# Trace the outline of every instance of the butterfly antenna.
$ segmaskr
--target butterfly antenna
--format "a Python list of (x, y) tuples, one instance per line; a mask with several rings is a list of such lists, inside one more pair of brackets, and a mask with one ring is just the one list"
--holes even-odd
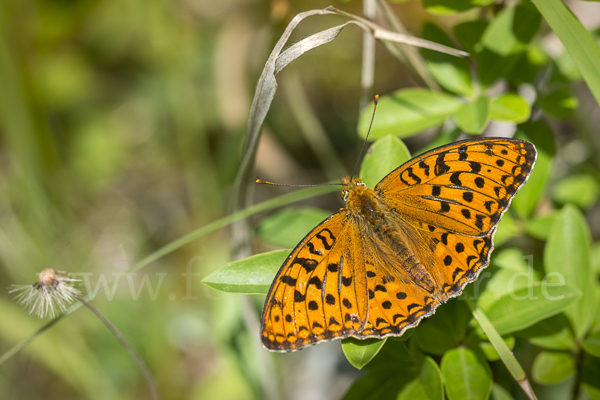
[(275, 183), (267, 181), (260, 179), (256, 179), (255, 183), (260, 184), (267, 184), (276, 186), (297, 187), (312, 187), (325, 186), (342, 185), (341, 183), (337, 183), (317, 184), (285, 184)]
[(363, 153), (365, 149), (368, 139), (373, 122), (377, 105), (378, 103), (379, 95), (375, 95), (374, 102), (374, 107), (372, 116), (367, 134), (364, 141), (360, 152), (352, 172), (351, 177), (352, 178), (353, 177), (360, 160)]

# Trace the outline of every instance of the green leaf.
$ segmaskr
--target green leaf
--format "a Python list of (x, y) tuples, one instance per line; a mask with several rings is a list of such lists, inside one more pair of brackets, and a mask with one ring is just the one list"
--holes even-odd
[(344, 354), (351, 365), (360, 370), (372, 360), (379, 352), (386, 341), (381, 339), (373, 338), (362, 340), (350, 337), (342, 340), (342, 347)]
[(565, 119), (570, 117), (573, 115), (574, 111), (579, 105), (578, 98), (572, 95), (567, 87), (563, 87), (537, 99), (537, 105), (547, 114), (558, 119)]
[(424, 0), (423, 5), (431, 14), (438, 15), (451, 15), (477, 7), (481, 7), (493, 3), (493, 0), (455, 0), (451, 1), (443, 0)]
[(490, 400), (495, 400), (515, 400), (514, 399), (507, 390), (503, 388), (503, 387), (496, 383), (493, 384)]
[(564, 46), (569, 53), (582, 74), (585, 81), (596, 99), (596, 102), (600, 104), (600, 48), (592, 36), (561, 0), (533, 0), (533, 2)]
[(526, 233), (531, 236), (538, 239), (542, 240), (546, 240), (550, 231), (551, 227), (559, 213), (556, 211), (540, 216), (537, 216), (527, 222), (525, 229)]
[(417, 346), (429, 354), (440, 355), (464, 342), (466, 336), (466, 332), (471, 316), (470, 310), (462, 299), (457, 298), (449, 301), (443, 308), (443, 312), (439, 312), (423, 321), (417, 329), (418, 331), (415, 337)]
[(519, 58), (519, 59), (508, 75), (507, 80), (512, 84), (516, 86), (523, 83), (528, 83), (535, 82), (539, 73), (542, 68), (549, 63), (549, 57), (543, 49), (533, 43)]
[(506, 93), (496, 98), (492, 101), (490, 115), (492, 120), (508, 122), (522, 123), (529, 119), (531, 112), (531, 108), (525, 99), (516, 94), (510, 93)]
[(463, 105), (455, 114), (456, 121), (458, 126), (467, 133), (472, 134), (479, 134), (485, 129), (490, 119), (490, 100), (486, 95), (482, 95), (474, 100)]
[(454, 127), (453, 129), (445, 131), (433, 140), (428, 143), (423, 147), (419, 149), (413, 153), (413, 158), (428, 151), (444, 145), (448, 144), (457, 140), (462, 133), (460, 129)]
[(473, 297), (477, 298), (477, 303), (482, 309), (487, 309), (499, 299), (506, 294), (513, 293), (520, 289), (529, 287), (540, 281), (539, 273), (529, 266), (521, 250), (514, 248), (507, 248), (499, 251), (492, 256), (491, 266), (482, 272), (477, 281), (467, 287), (469, 292), (473, 292)]
[(581, 293), (577, 289), (567, 285), (554, 286), (559, 284), (545, 280), (541, 284), (537, 284), (521, 289), (515, 291), (503, 296), (486, 310), (486, 314), (495, 327), (499, 334), (503, 335), (527, 328), (537, 322), (556, 314), (560, 312), (573, 303), (580, 297)]
[(302, 240), (304, 236), (314, 228), (314, 227), (332, 214), (330, 212), (314, 207), (302, 207), (298, 208), (286, 208), (272, 214), (262, 219), (259, 224), (256, 231), (258, 237), (263, 240), (273, 245), (288, 248), (293, 248)]
[(600, 330), (593, 333), (583, 341), (582, 346), (587, 353), (596, 357), (600, 357)]
[(365, 368), (366, 372), (354, 382), (343, 398), (344, 400), (383, 399), (388, 399), (395, 398), (401, 390), (404, 387), (418, 376), (424, 357), (420, 352), (414, 351), (414, 347), (406, 345), (406, 342), (393, 338), (389, 338), (385, 342), (383, 349), (372, 361), (369, 365)]
[(227, 264), (205, 277), (202, 281), (202, 283), (217, 290), (233, 293), (254, 294), (267, 294), (273, 280), (277, 272), (289, 254), (290, 250), (278, 250), (252, 256), (242, 260), (232, 262)]
[(555, 149), (553, 136), (551, 131), (544, 121), (538, 119), (538, 121), (527, 123), (519, 126), (518, 130), (514, 137), (530, 141), (535, 145), (538, 152), (536, 163), (527, 182), (519, 191), (512, 202), (512, 206), (517, 212), (520, 217), (525, 219), (532, 214), (543, 194), (550, 179), (553, 169)]
[(388, 135), (377, 140), (372, 144), (363, 161), (360, 172), (360, 178), (363, 179), (368, 187), (373, 188), (381, 179), (407, 161), (412, 157), (405, 144), (397, 137), (392, 135)]
[(481, 41), (483, 48), (479, 57), (479, 72), (482, 83), (486, 86), (493, 84), (498, 78), (506, 76), (514, 67), (539, 29), (541, 22), (541, 15), (532, 7), (525, 4), (510, 8), (505, 8), (493, 19), (483, 35)]
[[(389, 96), (382, 96), (379, 101), (377, 112), (370, 135), (371, 138), (379, 138), (391, 134), (402, 138), (409, 137), (424, 130), (441, 124), (461, 106), (461, 102), (456, 98), (447, 94), (424, 89), (402, 89)], [(358, 130), (361, 136), (365, 138), (371, 119), (372, 107), (367, 107), (360, 117), (358, 126)]]
[(575, 361), (570, 353), (543, 351), (536, 356), (532, 366), (532, 376), (534, 381), (541, 384), (554, 384), (564, 380), (575, 374)]
[(553, 350), (567, 350), (575, 348), (575, 342), (569, 326), (569, 322), (563, 314), (559, 314), (543, 320), (530, 327), (515, 333), (518, 337), (528, 340), (530, 343), (543, 348)]
[(596, 298), (593, 286), (594, 282), (590, 259), (590, 232), (584, 217), (575, 206), (567, 205), (563, 209), (551, 228), (544, 252), (544, 263), (546, 274), (553, 274), (557, 278), (578, 289), (583, 293), (580, 300), (569, 307), (564, 311), (571, 321), (577, 338), (582, 338), (589, 328), (593, 320), (595, 310), (591, 305), (596, 305)]
[(454, 32), (457, 38), (469, 53), (476, 58), (478, 57), (478, 52), (481, 51), (481, 46), (478, 45), (488, 25), (488, 22), (481, 20), (472, 20), (474, 21), (469, 21), (459, 24), (454, 27)]
[(519, 225), (515, 220), (511, 213), (505, 213), (499, 223), (496, 233), (494, 237), (494, 243), (496, 247), (500, 246), (507, 241), (521, 234), (521, 229)]
[(415, 379), (407, 384), (398, 395), (397, 400), (443, 400), (444, 398), (442, 374), (436, 362), (431, 357), (425, 357), (420, 369), (419, 374)]
[(597, 378), (600, 376), (600, 358), (592, 357), (586, 357), (583, 365), (582, 372), (582, 376), (583, 386), (588, 394), (592, 400), (596, 400), (600, 399), (600, 379)]
[[(460, 58), (436, 51), (425, 49), (420, 49), (422, 55), (425, 61), (425, 65), (430, 73), (443, 88), (449, 91), (460, 95), (469, 96), (473, 93), (470, 78), (469, 63), (467, 58)], [(445, 32), (435, 24), (426, 21), (423, 30), (423, 38), (446, 46), (453, 47), (453, 43)]]
[(460, 347), (449, 351), (443, 356), (441, 364), (447, 395), (450, 400), (483, 400), (487, 399), (490, 393), (492, 385), (492, 375), (487, 362), (480, 360), (472, 350)]
[(600, 185), (594, 177), (586, 174), (568, 176), (557, 182), (554, 188), (552, 195), (553, 200), (559, 204), (563, 205), (567, 203), (573, 203), (585, 210), (589, 209), (597, 202), (600, 195)]

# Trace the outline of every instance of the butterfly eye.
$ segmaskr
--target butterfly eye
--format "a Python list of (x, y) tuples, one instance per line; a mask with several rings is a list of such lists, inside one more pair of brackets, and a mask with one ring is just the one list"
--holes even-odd
[(340, 190), (340, 195), (344, 201), (347, 201), (348, 196), (349, 192), (349, 190), (345, 187)]
[(362, 182), (358, 182), (357, 181), (356, 186), (366, 187), (366, 183), (365, 183), (361, 181)]

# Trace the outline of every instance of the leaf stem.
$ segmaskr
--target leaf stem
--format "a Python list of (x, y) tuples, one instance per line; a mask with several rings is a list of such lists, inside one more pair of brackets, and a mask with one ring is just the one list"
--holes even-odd
[(160, 400), (161, 398), (152, 375), (147, 366), (143, 360), (127, 340), (114, 325), (107, 320), (99, 311), (88, 302), (81, 297), (77, 297), (78, 300), (98, 317), (129, 353), (138, 366), (144, 376), (153, 400)]

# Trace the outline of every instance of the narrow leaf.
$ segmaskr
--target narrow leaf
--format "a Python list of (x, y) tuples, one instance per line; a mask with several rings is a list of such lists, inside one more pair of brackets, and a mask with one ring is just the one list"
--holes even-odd
[(561, 0), (533, 0), (533, 2), (564, 46), (574, 61), (595, 98), (597, 103), (600, 104), (600, 48), (592, 36)]

